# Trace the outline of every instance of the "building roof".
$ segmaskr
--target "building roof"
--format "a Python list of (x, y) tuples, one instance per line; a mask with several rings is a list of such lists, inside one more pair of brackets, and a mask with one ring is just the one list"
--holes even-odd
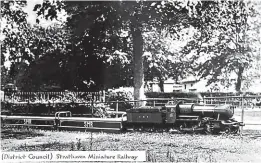
[(197, 77), (193, 76), (188, 76), (188, 77), (180, 81), (180, 83), (186, 83), (191, 82), (195, 82), (199, 80)]
[(174, 84), (176, 82), (172, 79), (170, 78), (166, 80), (165, 79), (164, 84)]

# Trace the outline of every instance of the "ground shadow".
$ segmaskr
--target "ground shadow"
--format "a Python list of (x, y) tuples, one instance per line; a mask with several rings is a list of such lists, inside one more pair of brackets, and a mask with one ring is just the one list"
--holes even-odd
[(11, 129), (2, 129), (1, 132), (1, 139), (25, 139), (29, 137), (45, 136), (43, 135), (45, 134), (34, 132), (36, 131), (24, 129), (19, 130), (15, 129), (17, 130)]

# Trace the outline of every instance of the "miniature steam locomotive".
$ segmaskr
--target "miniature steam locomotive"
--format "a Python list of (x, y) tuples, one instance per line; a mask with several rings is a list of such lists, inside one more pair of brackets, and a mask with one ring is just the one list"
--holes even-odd
[(127, 120), (124, 124), (124, 128), (133, 128), (133, 130), (137, 130), (158, 131), (174, 129), (181, 131), (198, 131), (207, 133), (212, 134), (216, 134), (222, 131), (228, 133), (237, 133), (240, 126), (244, 126), (244, 124), (236, 121), (232, 118), (234, 114), (234, 108), (229, 105), (203, 105), (191, 103), (185, 103), (182, 101), (177, 102), (170, 102), (164, 106), (160, 106), (152, 107), (147, 106), (134, 109), (127, 110)]

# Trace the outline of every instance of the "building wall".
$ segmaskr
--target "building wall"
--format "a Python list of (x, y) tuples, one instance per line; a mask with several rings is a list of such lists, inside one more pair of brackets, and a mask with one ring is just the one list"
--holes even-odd
[[(173, 83), (164, 83), (164, 92), (173, 92), (174, 90), (174, 88), (175, 84)], [(151, 87), (150, 91), (155, 92), (160, 92), (160, 88), (158, 84), (157, 83), (153, 83), (151, 86)], [(177, 88), (179, 87), (175, 87), (175, 91), (177, 91), (178, 88), (179, 90), (180, 91), (184, 91), (182, 89), (184, 88), (182, 87)]]
[[(195, 81), (187, 81), (181, 84), (182, 86), (180, 90), (179, 89), (174, 83), (164, 83), (164, 92), (171, 92), (175, 91), (190, 92), (194, 91), (197, 92), (235, 92), (235, 80), (233, 79), (231, 79), (230, 83), (232, 84), (227, 88), (224, 87), (225, 83), (220, 80), (207, 86), (207, 80), (202, 79), (198, 81), (194, 80)], [(258, 79), (255, 83), (251, 83), (253, 84), (248, 88), (243, 88), (244, 86), (244, 82), (246, 81), (242, 81), (242, 91), (259, 92), (260, 92), (261, 81), (259, 80)], [(156, 92), (160, 92), (160, 89), (158, 83), (156, 83), (156, 82), (152, 84), (152, 88), (150, 91)]]
[(189, 91), (190, 88), (193, 87), (196, 82), (197, 81), (194, 81), (190, 82), (182, 83), (183, 87), (183, 91)]
[(152, 86), (152, 92), (160, 92), (160, 88), (158, 84), (157, 83), (153, 83)]
[(164, 92), (173, 92), (173, 85), (175, 84), (169, 83), (165, 84), (164, 85)]

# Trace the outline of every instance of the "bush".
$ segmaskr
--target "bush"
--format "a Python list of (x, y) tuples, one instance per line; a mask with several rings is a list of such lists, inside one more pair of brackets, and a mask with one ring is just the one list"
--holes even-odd
[(116, 110), (116, 102), (111, 102), (114, 101), (126, 101), (126, 102), (122, 102), (118, 103), (118, 110), (121, 111), (126, 111), (126, 109), (129, 109), (133, 107), (133, 103), (127, 101), (129, 101), (133, 100), (133, 91), (125, 89), (118, 89), (116, 90), (109, 90), (107, 96), (107, 100), (109, 104), (112, 109)]
[(198, 99), (202, 98), (200, 94), (199, 93), (191, 92), (149, 92), (145, 93), (146, 97), (149, 98), (200, 98)]
[(204, 97), (217, 97), (232, 96), (238, 96), (241, 94), (239, 93), (235, 93), (229, 92), (231, 93), (221, 92), (203, 92), (200, 94)]

